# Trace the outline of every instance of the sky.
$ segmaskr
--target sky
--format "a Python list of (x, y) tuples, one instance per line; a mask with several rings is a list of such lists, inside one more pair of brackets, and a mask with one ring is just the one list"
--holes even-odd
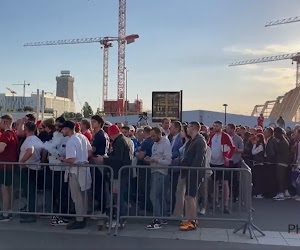
[[(139, 34), (140, 38), (134, 43), (127, 46), (126, 57), (126, 66), (129, 70), (128, 75), (128, 97), (132, 102), (137, 96), (144, 101), (144, 109), (151, 109), (151, 91), (176, 91), (183, 90), (183, 110), (200, 109), (218, 111), (223, 111), (223, 104), (228, 103), (228, 112), (249, 115), (256, 104), (262, 104), (268, 100), (272, 100), (295, 87), (295, 67), (290, 60), (235, 67), (227, 67), (231, 62), (300, 51), (300, 22), (267, 28), (263, 25), (269, 21), (300, 15), (300, 0), (294, 0), (161, 0), (127, 0), (127, 34)], [(70, 70), (75, 80), (75, 98), (77, 109), (87, 100), (95, 111), (101, 101), (102, 81), (102, 51), (99, 44), (71, 45), (36, 47), (23, 47), (24, 43), (30, 42), (91, 37), (118, 36), (118, 0), (0, 0), (0, 93), (7, 93), (6, 87), (12, 88), (22, 95), (22, 86), (11, 86), (25, 80), (32, 85), (25, 90), (28, 96), (38, 88), (50, 92), (56, 91), (56, 78), (62, 70)], [(108, 99), (117, 99), (117, 43), (110, 50)]]

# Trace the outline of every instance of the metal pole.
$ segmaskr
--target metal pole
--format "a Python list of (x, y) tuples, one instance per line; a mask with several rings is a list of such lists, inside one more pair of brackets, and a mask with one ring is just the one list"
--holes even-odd
[(44, 120), (45, 106), (45, 94), (44, 90), (42, 90), (42, 94), (41, 99), (42, 97), (41, 104), (41, 119)]
[(65, 111), (66, 113), (65, 108), (65, 89), (64, 91), (64, 109), (63, 116), (65, 119)]
[(128, 90), (127, 92), (128, 86), (128, 71), (129, 71), (125, 66), (126, 74), (126, 90), (125, 88), (126, 94), (125, 109), (125, 122), (127, 125), (128, 121), (127, 119), (128, 111)]
[(25, 93), (26, 83), (24, 79), (23, 90), (23, 110), (25, 106)]
[(38, 88), (37, 90), (37, 106), (36, 115), (36, 119), (39, 120), (40, 112), (40, 93)]
[(225, 109), (225, 121), (224, 122), (226, 127), (227, 123), (227, 110), (228, 104), (223, 104), (223, 105)]
[(227, 106), (225, 106), (225, 125), (227, 125)]

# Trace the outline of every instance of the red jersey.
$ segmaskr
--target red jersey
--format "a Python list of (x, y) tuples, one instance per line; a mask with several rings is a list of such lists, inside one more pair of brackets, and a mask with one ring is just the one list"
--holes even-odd
[(88, 130), (83, 133), (82, 134), (87, 138), (90, 143), (92, 139), (92, 137), (93, 137), (91, 132), (89, 131), (91, 130)]
[[(0, 143), (5, 143), (6, 145), (5, 150), (1, 153), (0, 154), (0, 162), (18, 162), (18, 153), (17, 155), (18, 147), (18, 138), (15, 132), (11, 130), (7, 130), (3, 132), (0, 138)], [(0, 168), (3, 169), (4, 167), (4, 165), (0, 165)], [(8, 166), (6, 167), (11, 169), (11, 166), (6, 165)]]

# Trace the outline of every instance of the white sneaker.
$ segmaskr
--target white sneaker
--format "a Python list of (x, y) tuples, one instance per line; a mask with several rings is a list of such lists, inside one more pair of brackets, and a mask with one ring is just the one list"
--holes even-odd
[(295, 200), (300, 197), (297, 195), (295, 195), (291, 197), (291, 198)]
[(205, 215), (206, 213), (206, 209), (205, 208), (201, 208), (200, 213), (201, 215)]
[(289, 190), (285, 190), (285, 194), (284, 195), (286, 199), (290, 199), (291, 197), (290, 193), (287, 191)]
[(259, 199), (263, 199), (264, 198), (262, 194), (258, 194), (260, 195), (255, 195), (254, 198)]
[(300, 197), (299, 197), (294, 200), (296, 201), (300, 201)]
[(280, 193), (274, 197), (273, 198), (274, 200), (279, 201), (285, 200), (284, 194), (282, 193)]

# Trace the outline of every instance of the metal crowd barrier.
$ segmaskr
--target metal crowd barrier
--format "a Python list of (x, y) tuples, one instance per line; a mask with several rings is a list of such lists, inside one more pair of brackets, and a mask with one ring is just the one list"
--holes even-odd
[[(118, 177), (118, 189), (117, 224), (114, 235), (118, 235), (119, 225), (121, 229), (127, 219), (149, 219), (172, 220), (184, 220), (236, 222), (243, 222), (243, 226), (234, 231), (234, 233), (242, 229), (244, 234), (248, 231), (252, 240), (254, 234), (252, 229), (255, 229), (263, 235), (265, 234), (253, 224), (252, 209), (252, 176), (250, 168), (242, 161), (239, 168), (202, 168), (175, 166), (124, 166), (119, 170)], [(189, 192), (195, 192), (196, 187), (196, 196), (197, 204), (200, 197), (208, 213), (204, 216), (200, 216), (192, 217), (186, 215), (187, 211), (184, 211), (184, 205), (186, 205)], [(230, 214), (225, 214), (224, 206), (226, 205), (224, 200), (225, 190), (229, 188), (228, 207)], [(152, 175), (159, 171), (166, 174), (158, 174), (159, 178)], [(181, 178), (182, 171), (185, 171), (185, 179)], [(186, 204), (175, 204), (182, 201)], [(151, 189), (157, 192), (151, 194)], [(207, 175), (211, 170), (212, 176)], [(208, 208), (208, 202), (209, 200), (210, 208)], [(159, 203), (158, 208), (155, 202)], [(152, 200), (148, 199), (150, 195)], [(177, 189), (177, 185), (181, 186)], [(174, 209), (177, 209), (175, 214)], [(174, 196), (176, 201), (174, 203)], [(178, 214), (178, 207), (180, 214)], [(227, 184), (228, 188), (225, 188)]]
[[(13, 214), (19, 215), (23, 218), (27, 216), (46, 216), (75, 217), (81, 217), (86, 218), (91, 217), (102, 222), (107, 221), (107, 225), (110, 233), (113, 213), (112, 201), (113, 197), (113, 171), (110, 166), (86, 164), (50, 164), (40, 163), (36, 164), (26, 163), (20, 163), (0, 162), (1, 173), (0, 178), (0, 183), (10, 187), (10, 200), (5, 203), (2, 195), (2, 205), (0, 209), (0, 213)], [(73, 185), (73, 190), (77, 190), (81, 196), (80, 200), (84, 204), (79, 204), (81, 213), (76, 213), (75, 208), (78, 204), (75, 205), (72, 199), (71, 189), (70, 185)], [(81, 184), (70, 181), (70, 167), (73, 167), (73, 173), (81, 177)], [(91, 187), (83, 191), (81, 187), (87, 185)], [(66, 170), (68, 172), (65, 177)], [(50, 170), (55, 169), (56, 171)]]

